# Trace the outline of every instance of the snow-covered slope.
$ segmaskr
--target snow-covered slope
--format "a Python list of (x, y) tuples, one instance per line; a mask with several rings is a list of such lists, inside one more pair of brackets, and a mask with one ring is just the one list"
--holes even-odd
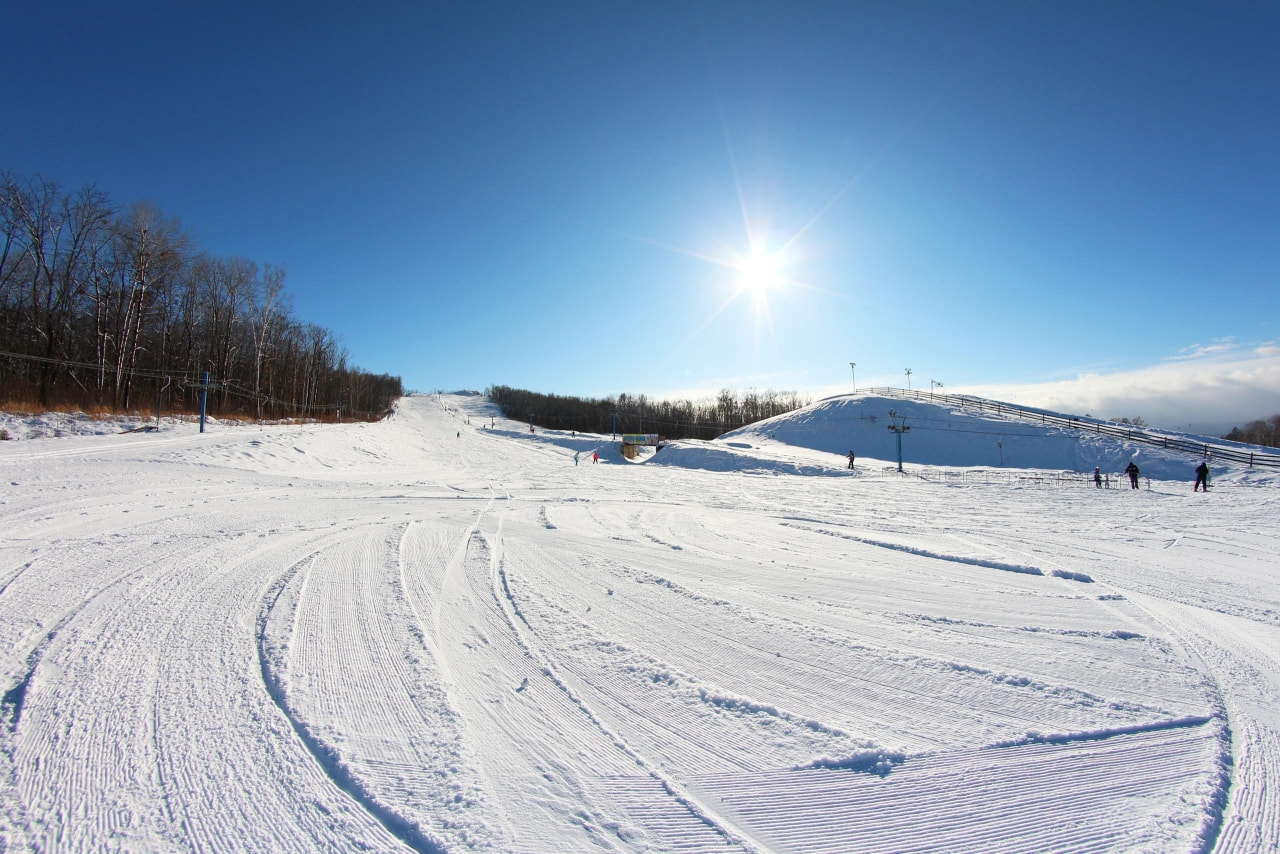
[[(503, 419), (476, 395), (407, 397), (383, 424), (194, 428), (0, 443), (0, 848), (7, 850), (364, 850), (569, 852), (1262, 851), (1280, 847), (1280, 590), (1275, 487), (1229, 478), (1206, 495), (1160, 479), (1139, 490), (1097, 490), (1076, 481), (937, 482), (870, 472), (840, 477), (847, 440), (821, 446), (817, 409), (710, 443), (676, 443), (640, 465), (625, 464), (610, 437), (540, 431)], [(860, 457), (892, 458), (870, 438), (888, 430), (869, 422)]]
[[(1159, 480), (1194, 480), (1194, 469), (1200, 461), (1194, 456), (1086, 431), (1050, 425), (937, 403), (861, 393), (823, 400), (795, 412), (762, 421), (725, 435), (711, 445), (727, 451), (746, 450), (752, 455), (789, 448), (819, 451), (825, 456), (812, 458), (812, 462), (839, 469), (851, 449), (859, 459), (897, 462), (897, 437), (890, 431), (892, 410), (910, 430), (902, 435), (903, 463), (929, 466), (1051, 470), (1091, 473), (1095, 467), (1115, 476), (1132, 460), (1145, 476)], [(1213, 478), (1243, 476), (1241, 468), (1210, 460)], [(1254, 480), (1266, 474), (1254, 472)]]

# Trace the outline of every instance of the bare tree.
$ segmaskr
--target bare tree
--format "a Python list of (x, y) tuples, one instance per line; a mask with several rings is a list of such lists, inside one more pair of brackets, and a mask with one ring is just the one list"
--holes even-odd
[(166, 289), (175, 280), (186, 261), (191, 241), (176, 218), (165, 217), (153, 203), (142, 202), (132, 205), (116, 223), (115, 238), (116, 264), (123, 309), (116, 356), (116, 400), (118, 405), (128, 408), (140, 351), (147, 342), (144, 333), (149, 312), (159, 291)]
[[(130, 406), (145, 378), (176, 377), (171, 391), (191, 403), (198, 399), (200, 376), (207, 370), (219, 380), (220, 392), (214, 406), (221, 413), (234, 397), (263, 417), (269, 405), (273, 411), (330, 409), (351, 400), (371, 413), (385, 409), (401, 389), (399, 378), (371, 375), (349, 365), (348, 355), (331, 332), (293, 320), (282, 267), (260, 266), (241, 258), (216, 258), (193, 254), (193, 243), (175, 218), (163, 215), (153, 203), (134, 204), (118, 215), (107, 196), (90, 185), (68, 194), (55, 181), (0, 172), (0, 352), (0, 399), (28, 400), (35, 395), (43, 405), (90, 397), (115, 407)], [(85, 363), (93, 365), (93, 380), (79, 376)]]
[(283, 268), (266, 265), (263, 274), (256, 287), (250, 315), (254, 353), (254, 392), (259, 420), (263, 417), (262, 402), (262, 376), (263, 364), (268, 342), (268, 335), (273, 332), (287, 311), (283, 290), (285, 273)]
[(76, 306), (76, 299), (92, 276), (93, 262), (110, 236), (110, 221), (113, 211), (107, 196), (91, 185), (86, 185), (74, 195), (65, 194), (56, 182), (37, 177), (19, 186), (14, 200), (31, 263), (27, 267), (29, 292), (27, 302), (31, 332), (38, 341), (43, 359), (39, 367), (38, 396), (40, 404), (49, 405), (52, 380), (60, 373), (55, 365), (67, 356), (62, 347)]

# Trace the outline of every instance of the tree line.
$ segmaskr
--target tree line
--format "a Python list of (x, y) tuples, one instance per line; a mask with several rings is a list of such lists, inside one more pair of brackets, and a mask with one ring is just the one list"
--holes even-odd
[(715, 397), (702, 400), (654, 400), (643, 395), (620, 394), (616, 397), (588, 398), (541, 393), (504, 386), (490, 386), (484, 394), (499, 406), (504, 416), (546, 428), (598, 433), (621, 433), (656, 433), (671, 438), (713, 439), (724, 433), (757, 421), (799, 409), (809, 404), (809, 398), (794, 392), (748, 390), (742, 393), (723, 388)]
[(0, 171), (0, 401), (11, 404), (65, 405), (123, 411), (160, 404), (167, 409), (198, 409), (202, 376), (208, 371), (217, 387), (208, 394), (213, 414), (250, 414), (258, 418), (335, 414), (380, 417), (403, 392), (401, 378), (366, 372), (350, 364), (348, 353), (331, 331), (294, 318), (282, 267), (232, 257), (219, 258), (202, 251), (177, 218), (165, 215), (150, 201), (121, 206), (91, 183), (72, 191), (49, 179)]
[(1274, 414), (1268, 418), (1251, 421), (1243, 428), (1235, 427), (1222, 438), (1229, 440), (1269, 447), (1280, 447), (1280, 414)]

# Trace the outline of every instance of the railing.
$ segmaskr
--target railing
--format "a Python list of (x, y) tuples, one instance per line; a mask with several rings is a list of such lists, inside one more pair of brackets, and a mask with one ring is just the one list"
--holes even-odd
[(954, 395), (886, 387), (859, 389), (859, 393), (868, 393), (951, 405), (1018, 419), (1047, 426), (1057, 426), (1104, 435), (1189, 454), (1207, 459), (1240, 463), (1252, 468), (1280, 468), (1280, 453), (1254, 451), (1237, 446), (1204, 443), (1121, 424), (1089, 418), (1065, 417), (1033, 408), (1021, 407), (968, 395)]

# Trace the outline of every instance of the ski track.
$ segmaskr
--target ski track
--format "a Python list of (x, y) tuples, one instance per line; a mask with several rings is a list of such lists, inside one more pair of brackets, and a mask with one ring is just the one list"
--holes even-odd
[[(344, 816), (350, 828), (333, 827), (346, 810), (327, 779), (297, 755), (258, 757), (271, 740), (261, 715), (266, 709), (262, 694), (245, 697), (247, 673), (252, 673), (252, 634), (225, 613), (208, 613), (205, 602), (222, 608), (256, 592), (256, 583), (247, 592), (237, 570), (287, 543), (288, 539), (238, 553), (236, 541), (218, 543), (166, 559), (162, 568), (147, 564), (117, 581), (72, 614), (43, 653), (26, 696), (13, 755), (14, 773), (26, 812), (32, 843), (39, 850), (96, 850), (104, 839), (126, 847), (154, 849), (173, 847), (180, 838), (217, 848), (227, 838), (251, 838), (268, 831), (267, 846), (279, 850), (341, 849), (353, 844), (385, 844), (392, 841), (372, 827), (359, 827), (361, 814)], [(240, 635), (243, 668), (227, 668), (229, 649), (215, 641), (230, 630)], [(77, 757), (64, 774), (41, 773), (44, 760), (53, 753)], [(288, 804), (307, 791), (318, 809), (300, 811)], [(233, 784), (210, 788), (208, 773), (219, 768)], [(193, 684), (186, 676), (192, 672), (208, 675)], [(244, 724), (257, 717), (256, 733)], [(237, 590), (218, 590), (229, 580)], [(210, 574), (202, 568), (222, 565)]]
[[(517, 622), (532, 630), (511, 590), (511, 584), (500, 553), (495, 553), (491, 560), (491, 582), (494, 587), (495, 599), (499, 602), (516, 639), (530, 657), (541, 663), (541, 670), (561, 692), (619, 752), (645, 770), (659, 785), (642, 808), (633, 803), (625, 806), (633, 817), (640, 818), (646, 828), (654, 831), (672, 851), (728, 850), (751, 851), (757, 850), (737, 829), (691, 797), (685, 787), (640, 753), (606, 722), (586, 700), (566, 682), (560, 668), (551, 659), (546, 651), (539, 649)], [(587, 783), (588, 788), (600, 792), (598, 779), (594, 773)], [(501, 543), (502, 529), (501, 524), (496, 535)]]
[[(989, 852), (1068, 851), (1109, 851), (1123, 848), (1135, 815), (1150, 809), (1144, 799), (1171, 791), (1196, 792), (1200, 766), (1217, 746), (1213, 733), (1196, 726), (1075, 743), (958, 752), (914, 758), (885, 778), (837, 771), (777, 771), (753, 775), (717, 775), (697, 779), (696, 787), (751, 824), (774, 852), (916, 852), (978, 850)], [(898, 828), (909, 823), (913, 833), (905, 839)], [(975, 800), (971, 792), (980, 789), (985, 797)]]
[(1130, 591), (1126, 593), (1169, 625), (1207, 665), (1217, 683), (1228, 722), (1233, 756), (1229, 792), (1224, 792), (1223, 814), (1215, 852), (1243, 852), (1280, 850), (1280, 798), (1275, 785), (1280, 776), (1280, 708), (1280, 630), (1236, 617), (1177, 603), (1168, 602)]
[[(939, 741), (939, 726), (933, 722), (931, 734), (916, 727), (924, 707), (943, 701), (955, 706), (947, 717), (953, 723), (967, 718), (974, 725), (993, 719), (1006, 721), (1004, 732), (1018, 732), (1049, 724), (1043, 716), (1043, 696), (1019, 699), (1021, 679), (1008, 678), (1009, 696), (996, 705), (985, 699), (992, 680), (936, 660), (927, 672), (918, 668), (913, 681), (932, 679), (938, 682), (937, 692), (924, 692), (901, 685), (902, 660), (886, 658), (873, 647), (863, 645), (858, 667), (833, 665), (831, 656), (841, 648), (830, 630), (815, 637), (797, 635), (796, 627), (748, 613), (753, 625), (750, 641), (739, 636), (734, 623), (742, 617), (725, 601), (677, 593), (669, 586), (643, 576), (629, 578), (624, 571), (605, 583), (575, 570), (572, 558), (559, 563), (541, 555), (528, 572), (540, 565), (553, 568), (547, 578), (578, 576), (578, 582), (556, 591), (554, 601), (542, 603), (548, 612), (577, 597), (573, 591), (600, 591), (568, 608), (586, 624), (596, 626), (601, 636), (631, 640), (636, 629), (672, 617), (701, 640), (688, 645), (686, 636), (669, 644), (660, 636), (635, 641), (653, 656), (687, 672), (724, 672), (727, 689), (794, 710), (804, 717), (837, 723), (840, 729), (857, 732), (889, 727), (900, 739), (917, 730), (917, 740), (907, 742), (914, 750), (946, 747), (947, 741)], [(1077, 730), (1098, 713), (1094, 710), (1079, 711), (1077, 695), (1065, 701), (1055, 729)], [(953, 737), (952, 743), (969, 743), (973, 733)], [(1018, 715), (1019, 702), (1032, 703), (1023, 716)], [(614, 583), (614, 594), (604, 594), (603, 586)], [(989, 740), (999, 740), (998, 730), (991, 730)], [(849, 692), (851, 682), (862, 689)]]
[(273, 428), (155, 437), (106, 437), (3, 449), (5, 529), (0, 534), (0, 849), (18, 851), (178, 850), (599, 852), (1170, 851), (1231, 854), (1280, 848), (1280, 618), (1269, 494), (1239, 489), (1231, 505), (1157, 491), (1118, 495), (900, 480), (698, 471), (670, 463), (627, 465), (607, 453), (599, 466), (572, 466), (572, 453), (592, 440), (505, 423), (480, 431), (484, 402), (468, 394), (408, 399), (384, 424), (319, 429)]

